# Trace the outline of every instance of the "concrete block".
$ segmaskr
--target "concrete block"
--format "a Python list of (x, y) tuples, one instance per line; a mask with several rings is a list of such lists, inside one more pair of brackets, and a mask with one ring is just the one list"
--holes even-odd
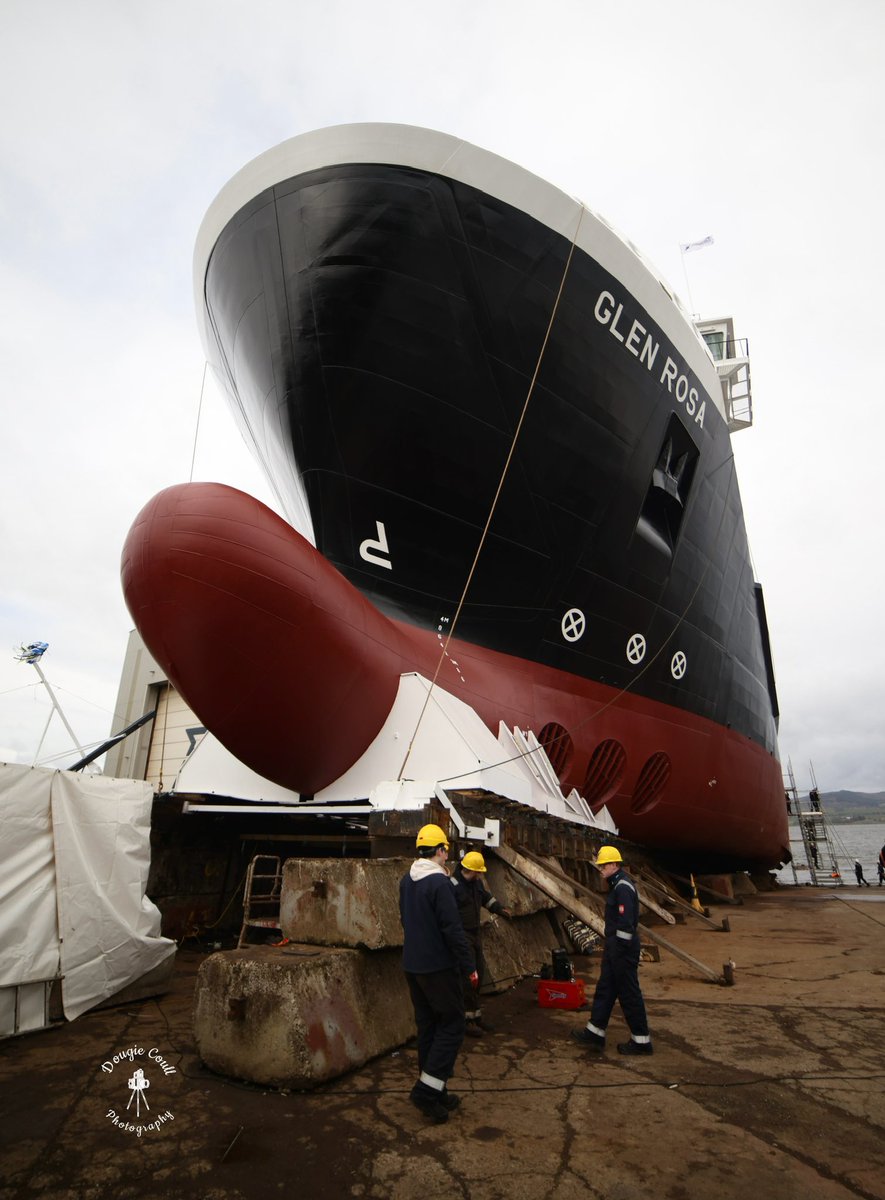
[[(399, 914), (399, 884), (414, 859), (408, 858), (371, 859), (322, 859), (292, 858), (283, 863), (280, 916), (282, 935), (296, 941), (317, 945), (377, 949), (402, 946), (402, 929)], [(490, 854), (486, 858), (488, 869), (486, 885), (493, 895), (517, 917), (553, 908), (555, 903)]]
[[(302, 943), (283, 947), (253, 947), (213, 954), (201, 963), (195, 992), (194, 1033), (199, 1057), (212, 1071), (267, 1086), (307, 1089), (339, 1076), (407, 1042), (415, 1033), (413, 1009), (402, 969), (400, 949), (319, 948)], [(488, 974), (484, 992), (506, 991), (518, 978), (537, 972), (558, 943), (545, 913), (509, 920), (497, 917), (483, 931)]]
[(758, 890), (753, 880), (750, 875), (744, 872), (740, 872), (731, 875), (733, 896), (739, 897), (755, 895)]
[(513, 986), (517, 979), (536, 973), (542, 964), (551, 963), (551, 951), (560, 944), (545, 913), (539, 913), (511, 920), (497, 916), (483, 926), (483, 949), (486, 960), (487, 974), (481, 986), (482, 991), (488, 993), (501, 992)]
[(779, 882), (776, 873), (772, 871), (765, 872), (751, 872), (748, 877), (757, 892), (762, 892), (767, 893), (776, 890), (779, 886)]
[[(710, 891), (718, 894), (728, 899), (733, 899), (735, 895), (732, 875), (724, 874), (714, 875), (695, 875), (696, 882)], [(706, 898), (710, 899), (708, 893)], [(704, 901), (705, 897), (700, 898)]]
[(413, 860), (401, 858), (383, 859), (318, 859), (292, 858), (283, 864), (280, 917), (282, 934), (294, 941), (317, 945), (377, 949), (402, 947), (403, 936), (399, 913), (399, 884)]
[(264, 1085), (305, 1089), (336, 1077), (401, 1044), (415, 1033), (413, 1012), (398, 950), (365, 951), (346, 949), (317, 950), (303, 945), (283, 948), (255, 947), (210, 955), (200, 966), (195, 995), (194, 1030), (197, 1049), (202, 1061), (213, 1071)]
[(496, 898), (516, 916), (523, 916), (555, 908), (555, 902), (529, 883), (490, 851), (484, 854), (487, 869), (485, 882), (488, 889)]

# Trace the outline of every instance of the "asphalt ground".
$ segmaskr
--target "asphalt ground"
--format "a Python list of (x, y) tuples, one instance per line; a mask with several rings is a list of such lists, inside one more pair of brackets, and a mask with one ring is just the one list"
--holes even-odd
[[(451, 1087), (463, 1100), (446, 1125), (431, 1125), (407, 1101), (417, 1068), (414, 1048), (406, 1046), (313, 1093), (272, 1091), (214, 1075), (202, 1066), (194, 1050), (191, 1021), (194, 980), (204, 951), (191, 944), (181, 949), (172, 990), (162, 997), (86, 1014), (76, 1021), (0, 1043), (0, 1199), (115, 1200), (235, 1200), (277, 1196), (505, 1200), (574, 1200), (578, 1197), (743, 1200), (885, 1197), (885, 889), (788, 888), (747, 899), (741, 907), (713, 908), (713, 917), (728, 916), (731, 932), (712, 931), (693, 921), (660, 932), (714, 969), (734, 960), (735, 986), (712, 985), (669, 954), (640, 968), (656, 1052), (649, 1058), (623, 1058), (614, 1049), (628, 1034), (616, 1009), (605, 1056), (593, 1057), (567, 1037), (587, 1015), (538, 1007), (534, 980), (524, 980), (483, 1005), (498, 1032), (465, 1042)], [(574, 958), (591, 991), (598, 969), (595, 960)], [(149, 1087), (130, 1086), (140, 1065)]]

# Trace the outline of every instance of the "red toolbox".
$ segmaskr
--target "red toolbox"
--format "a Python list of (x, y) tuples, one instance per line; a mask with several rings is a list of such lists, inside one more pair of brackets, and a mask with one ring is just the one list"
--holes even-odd
[(578, 1009), (586, 1004), (584, 981), (580, 979), (569, 981), (543, 979), (538, 981), (537, 988), (538, 1002), (540, 1006), (567, 1009)]

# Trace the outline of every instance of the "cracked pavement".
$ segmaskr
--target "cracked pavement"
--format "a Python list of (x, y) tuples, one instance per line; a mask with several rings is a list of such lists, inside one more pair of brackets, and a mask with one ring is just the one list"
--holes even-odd
[[(538, 1007), (532, 979), (484, 1002), (484, 1011), (499, 1032), (465, 1042), (451, 1089), (462, 1096), (462, 1105), (445, 1125), (430, 1125), (407, 1101), (416, 1072), (415, 1050), (407, 1045), (312, 1093), (276, 1092), (212, 1075), (196, 1058), (191, 1031), (191, 1000), (200, 951), (183, 948), (172, 992), (163, 997), (85, 1015), (75, 1022), (0, 1044), (0, 1200), (85, 1200), (201, 1197), (207, 1200), (244, 1200), (296, 1191), (299, 1197), (349, 1197), (394, 1200), (572, 1200), (578, 1195), (610, 1200), (757, 1197), (799, 1200), (885, 1196), (885, 906), (847, 886), (835, 892), (789, 887), (713, 913), (730, 917), (731, 932), (711, 931), (692, 921), (666, 931), (671, 941), (712, 967), (735, 960), (735, 987), (711, 985), (667, 953), (640, 969), (655, 1046), (654, 1057), (623, 1059), (613, 1048), (627, 1033), (616, 1008), (604, 1057), (592, 1057), (567, 1036), (587, 1015)], [(167, 1121), (139, 1135), (107, 1115), (131, 1119), (124, 1063), (107, 1072), (101, 1064), (126, 1047), (158, 1051), (176, 1072), (146, 1070), (153, 1084), (143, 1097), (151, 1119), (169, 1113)], [(598, 964), (576, 955), (574, 964), (592, 991)]]

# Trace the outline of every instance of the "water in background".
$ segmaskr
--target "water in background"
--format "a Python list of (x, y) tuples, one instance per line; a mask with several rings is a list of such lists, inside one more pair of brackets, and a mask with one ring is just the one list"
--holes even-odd
[[(855, 859), (859, 859), (862, 864), (865, 878), (875, 888), (878, 880), (876, 865), (879, 851), (885, 844), (885, 823), (861, 822), (829, 825), (829, 831), (843, 878), (843, 884), (856, 885), (854, 866)], [(790, 846), (797, 866), (805, 862), (805, 852), (798, 826), (791, 823), (790, 830), (791, 841)], [(776, 873), (780, 884), (786, 885), (795, 883), (792, 867), (788, 865)], [(799, 885), (810, 881), (808, 870), (797, 870)]]

